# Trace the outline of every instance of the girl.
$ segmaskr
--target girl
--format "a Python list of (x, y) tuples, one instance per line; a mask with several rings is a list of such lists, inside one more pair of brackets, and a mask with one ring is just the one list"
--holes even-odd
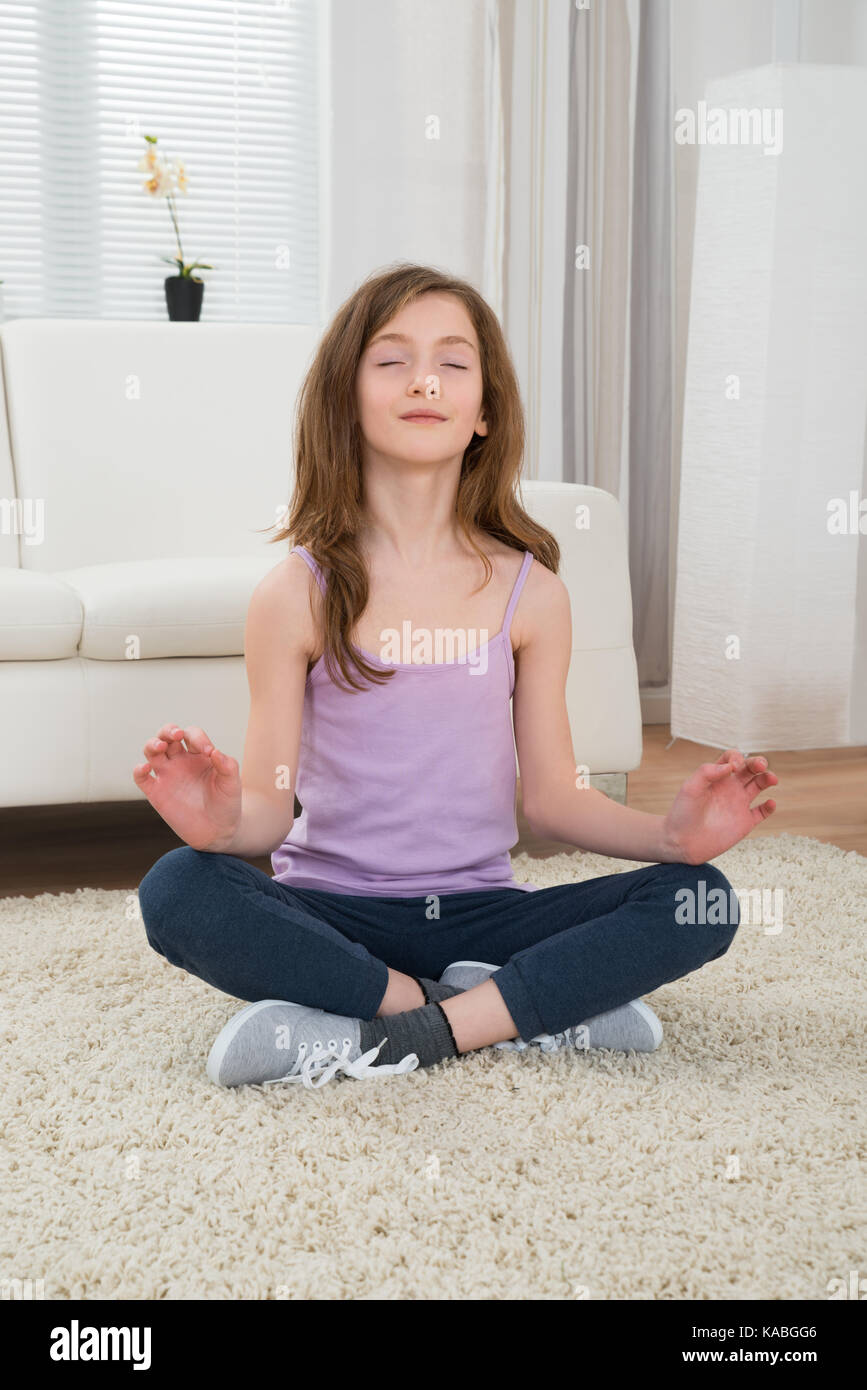
[[(686, 780), (665, 817), (632, 810), (577, 782), (564, 691), (571, 650), (571, 615), (555, 537), (526, 514), (516, 494), (524, 444), (523, 416), (515, 373), (499, 322), (473, 286), (432, 269), (403, 264), (367, 280), (342, 306), (321, 341), (300, 393), (295, 436), (295, 490), (286, 526), (274, 539), (296, 543), (252, 593), (244, 639), (251, 702), (242, 770), (197, 727), (162, 726), (132, 774), (141, 791), (186, 844), (160, 858), (138, 892), (148, 940), (167, 960), (248, 1004), (221, 1031), (208, 1057), (208, 1076), (223, 1086), (291, 1081), (317, 1088), (340, 1073), (357, 1078), (393, 1075), (490, 1045), (655, 1050), (663, 1034), (658, 1018), (639, 997), (725, 954), (740, 923), (737, 900), (724, 875), (706, 860), (730, 848), (776, 808), (770, 800), (750, 810), (756, 793), (778, 782), (764, 760), (730, 750)], [(515, 842), (516, 746), (526, 820), (541, 835), (648, 867), (538, 890), (514, 882), (508, 850)], [(713, 922), (683, 924), (683, 891), (728, 906)], [(271, 851), (273, 878), (244, 860)], [(294, 820), (296, 787), (303, 812)]]

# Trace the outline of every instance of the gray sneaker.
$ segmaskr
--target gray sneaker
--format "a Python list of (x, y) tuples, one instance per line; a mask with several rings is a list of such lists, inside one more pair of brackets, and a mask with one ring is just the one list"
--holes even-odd
[[(542, 1052), (552, 1052), (566, 1046), (581, 1050), (604, 1048), (620, 1051), (652, 1052), (658, 1048), (663, 1038), (662, 1024), (651, 1008), (641, 1000), (634, 1000), (616, 1009), (596, 1016), (555, 1035), (540, 1034), (526, 1042), (522, 1037), (493, 1044), (497, 1049), (523, 1051), (531, 1044), (537, 1044)], [(474, 961), (461, 961), (449, 965), (440, 977), (440, 983), (468, 990), (490, 978), (501, 967)]]
[(230, 1087), (248, 1084), (265, 1085), (281, 1082), (299, 1082), (307, 1089), (320, 1088), (340, 1072), (357, 1079), (402, 1074), (418, 1068), (419, 1058), (411, 1052), (397, 1064), (371, 1065), (387, 1039), (362, 1055), (360, 1044), (360, 1020), (333, 1014), (287, 1001), (263, 1000), (249, 1004), (225, 1025), (212, 1046), (207, 1063), (207, 1075), (214, 1084)]

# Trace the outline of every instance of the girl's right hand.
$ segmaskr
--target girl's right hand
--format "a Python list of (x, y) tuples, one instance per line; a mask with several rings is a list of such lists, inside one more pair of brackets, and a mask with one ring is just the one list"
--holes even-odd
[(203, 730), (195, 726), (185, 729), (167, 723), (143, 748), (146, 761), (133, 769), (133, 779), (155, 809), (178, 836), (194, 849), (219, 851), (219, 846), (230, 843), (241, 821), (242, 787), (238, 762), (215, 748)]

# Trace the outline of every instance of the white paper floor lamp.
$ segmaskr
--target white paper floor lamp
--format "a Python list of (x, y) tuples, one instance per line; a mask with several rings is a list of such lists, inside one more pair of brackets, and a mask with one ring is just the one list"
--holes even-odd
[[(867, 462), (867, 68), (776, 64), (715, 81), (706, 94), (708, 136), (714, 109), (727, 116), (729, 143), (703, 144), (700, 159), (685, 390), (672, 665), (671, 735), (744, 752), (867, 744), (867, 533)], [(730, 113), (765, 112), (764, 140), (735, 143), (738, 127)], [(781, 140), (780, 153), (764, 153)]]

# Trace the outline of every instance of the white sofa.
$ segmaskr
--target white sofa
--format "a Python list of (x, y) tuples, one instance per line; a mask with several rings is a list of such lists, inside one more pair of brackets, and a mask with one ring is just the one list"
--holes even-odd
[[(288, 542), (268, 546), (269, 529), (291, 494), (291, 447), (296, 394), (322, 330), (293, 325), (17, 319), (0, 326), (4, 411), (0, 411), (0, 717), (3, 733), (0, 804), (7, 807), (143, 799), (131, 777), (145, 741), (167, 720), (201, 725), (222, 749), (241, 760), (249, 704), (242, 639), (248, 600), (258, 579), (288, 552)], [(566, 692), (575, 754), (595, 774), (625, 774), (641, 762), (641, 721), (624, 528), (618, 501), (600, 489), (528, 480), (521, 485), (526, 509), (556, 535), (563, 552), (561, 572), (571, 594), (574, 648)], [(590, 529), (576, 529), (576, 506), (592, 504)]]

